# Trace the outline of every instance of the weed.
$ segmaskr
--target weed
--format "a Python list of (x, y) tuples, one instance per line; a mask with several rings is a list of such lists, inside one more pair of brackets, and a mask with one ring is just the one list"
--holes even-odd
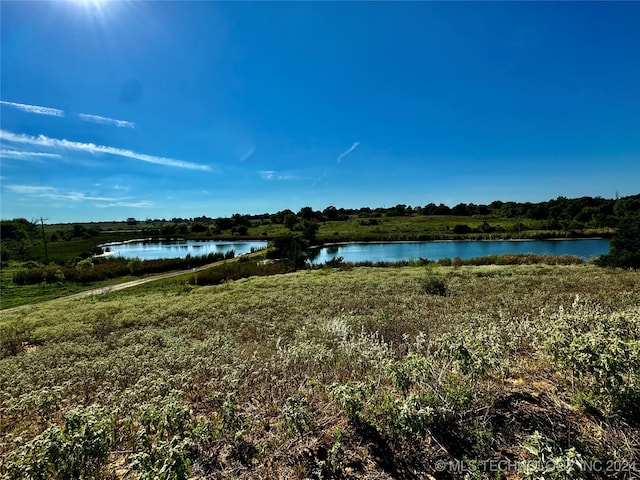
[(618, 411), (637, 421), (640, 417), (640, 308), (634, 307), (621, 312), (607, 313), (596, 305), (584, 304), (577, 296), (569, 310), (560, 309), (556, 314), (550, 315), (553, 321), (549, 322), (546, 345), (556, 362), (567, 370), (575, 377), (586, 393), (579, 395), (582, 402), (607, 411)]
[(10, 324), (0, 325), (0, 359), (16, 355), (23, 351), (24, 335), (21, 328), (20, 329), (16, 323)]
[(565, 450), (558, 450), (552, 440), (544, 436), (538, 431), (527, 438), (524, 444), (524, 448), (534, 457), (532, 461), (524, 462), (523, 475), (523, 480), (553, 479), (570, 480), (582, 478), (583, 457), (573, 448)]
[(50, 427), (11, 455), (7, 464), (7, 468), (10, 478), (37, 480), (69, 480), (79, 478), (100, 478), (103, 473), (110, 443), (103, 412), (94, 408), (79, 408), (68, 412), (61, 427), (55, 425)]
[(306, 398), (299, 395), (287, 398), (283, 407), (282, 412), (284, 420), (284, 424), (288, 433), (292, 436), (297, 435), (301, 435), (311, 427), (311, 414), (309, 410), (309, 404)]
[(363, 408), (366, 396), (366, 386), (360, 383), (354, 384), (337, 384), (332, 386), (331, 391), (332, 396), (343, 408), (348, 418), (352, 421), (357, 420)]
[(37, 413), (43, 421), (49, 420), (54, 413), (58, 410), (62, 401), (64, 390), (63, 386), (55, 386), (53, 387), (44, 387), (38, 390), (30, 391), (22, 395), (19, 400), (18, 407), (23, 413), (33, 412)]
[(189, 439), (184, 439), (174, 436), (169, 440), (165, 440), (154, 444), (150, 450), (133, 455), (129, 466), (136, 474), (136, 480), (187, 480), (191, 471), (191, 461), (188, 457), (188, 452), (191, 447), (191, 443)]

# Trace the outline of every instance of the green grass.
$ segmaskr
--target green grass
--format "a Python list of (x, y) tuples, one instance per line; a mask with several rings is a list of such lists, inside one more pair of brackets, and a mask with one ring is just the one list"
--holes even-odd
[[(326, 222), (321, 225), (318, 237), (325, 241), (330, 241), (334, 238), (352, 240), (379, 240), (383, 241), (429, 239), (446, 239), (454, 236), (453, 231), (454, 227), (459, 224), (465, 224), (477, 229), (485, 220), (493, 227), (499, 226), (509, 231), (520, 220), (512, 219), (497, 219), (486, 216), (426, 216), (418, 215), (402, 217), (382, 217), (371, 219), (352, 217), (346, 222)], [(542, 222), (531, 220), (527, 220), (523, 222), (531, 229), (537, 229)], [(362, 225), (361, 221), (365, 223), (369, 220), (376, 220), (379, 225)], [(494, 238), (501, 238), (499, 234), (495, 233)]]
[[(194, 478), (446, 478), (436, 470), (436, 461), (499, 459), (534, 460), (536, 450), (549, 457), (615, 460), (624, 466), (636, 459), (640, 435), (634, 403), (640, 368), (640, 273), (583, 266), (516, 265), (444, 267), (360, 268), (348, 270), (310, 270), (268, 277), (254, 277), (199, 288), (177, 278), (89, 298), (25, 306), (2, 312), (0, 335), (0, 478), (30, 478), (27, 472), (44, 472), (42, 478), (72, 478), (79, 463), (92, 478), (155, 478), (161, 471)], [(425, 292), (427, 275), (436, 275), (446, 285), (447, 296)], [(594, 473), (595, 478), (627, 478), (624, 472)], [(476, 472), (476, 478), (495, 478), (490, 472)], [(612, 362), (619, 351), (625, 360)]]
[(96, 288), (122, 283), (140, 277), (128, 276), (122, 277), (96, 282), (85, 284), (65, 281), (56, 283), (46, 283), (31, 285), (18, 285), (12, 282), (14, 273), (23, 268), (20, 264), (13, 263), (0, 269), (0, 309), (6, 309), (28, 304), (33, 304), (69, 295)]
[[(498, 218), (491, 216), (470, 216), (434, 215), (430, 216), (418, 215), (395, 217), (386, 216), (365, 218), (354, 215), (347, 220), (320, 222), (317, 239), (324, 242), (341, 241), (381, 241), (449, 239), (462, 238), (470, 239), (475, 238), (499, 239), (510, 238), (539, 238), (608, 235), (612, 233), (611, 229), (593, 229), (576, 232), (542, 230), (544, 221), (528, 219)], [(266, 222), (255, 222), (248, 231), (249, 236), (257, 238), (270, 238), (290, 232), (281, 223), (276, 225)], [(485, 221), (492, 227), (504, 230), (486, 234), (476, 233), (462, 235), (454, 234), (454, 226), (459, 225), (467, 225), (473, 229), (478, 229)], [(373, 220), (378, 223), (373, 225), (368, 223)], [(518, 227), (521, 223), (525, 228)]]

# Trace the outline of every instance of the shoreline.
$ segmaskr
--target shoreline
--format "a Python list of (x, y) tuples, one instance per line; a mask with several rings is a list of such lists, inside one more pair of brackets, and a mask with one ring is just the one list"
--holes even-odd
[(360, 241), (356, 240), (352, 241), (347, 241), (324, 243), (310, 246), (309, 249), (319, 249), (327, 247), (363, 244), (401, 244), (424, 243), (453, 242), (526, 242), (549, 241), (563, 241), (586, 240), (606, 240), (606, 237), (587, 237), (565, 238), (560, 237), (558, 238), (554, 238), (534, 239), (530, 238), (498, 239), (448, 239), (426, 240), (391, 240), (369, 241)]
[(227, 243), (232, 242), (236, 243), (251, 242), (268, 242), (268, 240), (260, 239), (244, 239), (240, 240), (236, 239), (231, 240), (229, 239), (189, 239), (181, 237), (148, 237), (146, 238), (140, 238), (102, 243), (97, 245), (99, 247), (104, 247), (122, 245), (131, 243), (154, 242), (186, 242), (190, 241), (197, 242), (208, 242)]
[[(604, 240), (608, 237), (600, 236), (592, 237), (562, 237), (540, 238), (513, 238), (505, 239), (477, 238), (414, 240), (350, 240), (331, 242), (324, 242), (308, 247), (311, 248), (320, 248), (330, 246), (335, 246), (357, 244), (389, 244), (412, 243), (462, 242), (518, 242), (541, 241), (563, 241), (586, 240)], [(257, 239), (253, 238), (240, 240), (236, 239), (187, 239), (182, 237), (174, 238), (146, 237), (148, 238), (141, 238), (101, 243), (96, 246), (103, 247), (122, 245), (131, 243), (152, 242), (177, 242), (181, 241), (230, 243), (231, 242), (237, 243), (250, 242), (268, 242), (272, 239)]]

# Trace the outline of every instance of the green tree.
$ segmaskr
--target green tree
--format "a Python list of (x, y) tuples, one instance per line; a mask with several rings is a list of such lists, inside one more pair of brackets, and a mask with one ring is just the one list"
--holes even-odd
[(314, 212), (312, 208), (308, 206), (304, 207), (302, 207), (298, 213), (298, 216), (306, 220), (311, 220), (314, 216)]
[(622, 198), (616, 201), (613, 209), (616, 216), (621, 219), (627, 216), (634, 216), (640, 214), (640, 195), (631, 196)]
[(387, 215), (390, 216), (403, 216), (411, 214), (408, 208), (405, 204), (397, 204), (396, 206), (389, 209)]
[(280, 259), (290, 263), (296, 268), (300, 268), (304, 267), (307, 256), (307, 251), (308, 245), (306, 241), (300, 237), (291, 235), (286, 235), (282, 236), (276, 237), (270, 243), (270, 248), (266, 256), (271, 259)]
[(640, 269), (640, 212), (634, 214), (628, 215), (620, 220), (616, 233), (611, 240), (609, 253), (600, 257), (597, 262), (600, 266), (607, 266)]
[(250, 226), (250, 220), (248, 215), (242, 215), (238, 213), (236, 213), (232, 215), (232, 220), (234, 225), (237, 226)]
[(324, 209), (322, 213), (323, 213), (324, 217), (329, 220), (335, 220), (337, 219), (339, 214), (337, 209), (336, 207), (331, 205)]
[(215, 219), (215, 223), (218, 229), (222, 231), (228, 230), (232, 228), (234, 224), (233, 220), (229, 218), (222, 217)]
[(298, 217), (294, 214), (293, 213), (289, 214), (286, 214), (284, 217), (283, 222), (286, 227), (291, 230), (293, 230), (298, 221)]
[(309, 221), (305, 220), (303, 223), (303, 237), (310, 242), (314, 241), (319, 228), (319, 224), (313, 221)]
[(16, 247), (17, 254), (21, 261), (27, 261), (30, 257), (31, 241), (26, 239), (22, 239), (17, 242), (17, 249)]
[(196, 222), (191, 225), (191, 232), (194, 233), (202, 233), (207, 232), (208, 228), (207, 226), (201, 223)]

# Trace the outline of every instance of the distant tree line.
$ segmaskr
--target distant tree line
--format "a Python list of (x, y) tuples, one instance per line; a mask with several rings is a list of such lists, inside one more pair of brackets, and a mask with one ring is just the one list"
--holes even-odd
[(500, 218), (514, 218), (546, 220), (548, 229), (567, 229), (615, 227), (619, 219), (626, 215), (627, 211), (637, 209), (640, 198), (640, 194), (616, 199), (607, 199), (600, 197), (582, 197), (570, 199), (562, 196), (545, 202), (534, 203), (505, 202), (497, 200), (489, 204), (460, 203), (452, 207), (442, 204), (429, 203), (423, 206), (414, 206), (402, 204), (384, 208), (361, 207), (357, 209), (339, 208), (331, 205), (322, 210), (315, 210), (307, 205), (297, 212), (287, 209), (273, 213), (266, 213), (254, 215), (244, 215), (237, 213), (228, 218), (221, 217), (215, 218), (204, 216), (191, 218), (147, 219), (146, 224), (166, 224), (165, 229), (174, 233), (189, 233), (188, 225), (200, 232), (209, 231), (213, 233), (232, 230), (239, 231), (243, 227), (249, 227), (252, 223), (261, 221), (276, 224), (283, 224), (291, 229), (297, 224), (303, 221), (312, 222), (345, 221), (354, 216), (368, 218), (426, 215), (467, 216), (479, 215)]
[[(136, 229), (122, 231), (145, 237), (168, 237), (185, 236), (198, 237), (217, 236), (246, 237), (251, 226), (268, 225), (283, 225), (295, 236), (300, 236), (309, 244), (313, 244), (320, 223), (350, 220), (355, 217), (361, 225), (377, 225), (380, 217), (417, 216), (485, 216), (495, 219), (505, 218), (523, 220), (530, 219), (542, 221), (541, 230), (569, 232), (590, 229), (622, 228), (623, 232), (635, 232), (637, 218), (640, 214), (640, 194), (616, 199), (606, 199), (599, 197), (583, 197), (570, 199), (562, 196), (545, 202), (511, 202), (495, 201), (489, 204), (460, 203), (452, 207), (442, 204), (429, 203), (423, 206), (415, 206), (400, 204), (386, 208), (363, 207), (358, 209), (338, 208), (332, 205), (320, 211), (306, 205), (297, 212), (287, 209), (274, 213), (251, 215), (236, 213), (229, 217), (207, 217), (137, 220), (131, 217), (126, 220), (127, 227)], [(30, 250), (33, 245), (42, 241), (39, 225), (24, 219), (0, 220), (0, 250), (3, 262), (10, 260), (28, 261), (35, 258)], [(73, 224), (66, 228), (61, 228), (47, 235), (50, 242), (91, 239), (107, 234), (96, 224)], [(453, 229), (454, 234), (477, 233), (492, 233), (497, 227), (491, 226), (486, 220), (474, 230), (462, 222)], [(626, 244), (617, 248), (620, 252), (631, 247)], [(95, 251), (86, 251), (81, 257), (90, 256)], [(517, 222), (515, 226), (524, 224)]]

